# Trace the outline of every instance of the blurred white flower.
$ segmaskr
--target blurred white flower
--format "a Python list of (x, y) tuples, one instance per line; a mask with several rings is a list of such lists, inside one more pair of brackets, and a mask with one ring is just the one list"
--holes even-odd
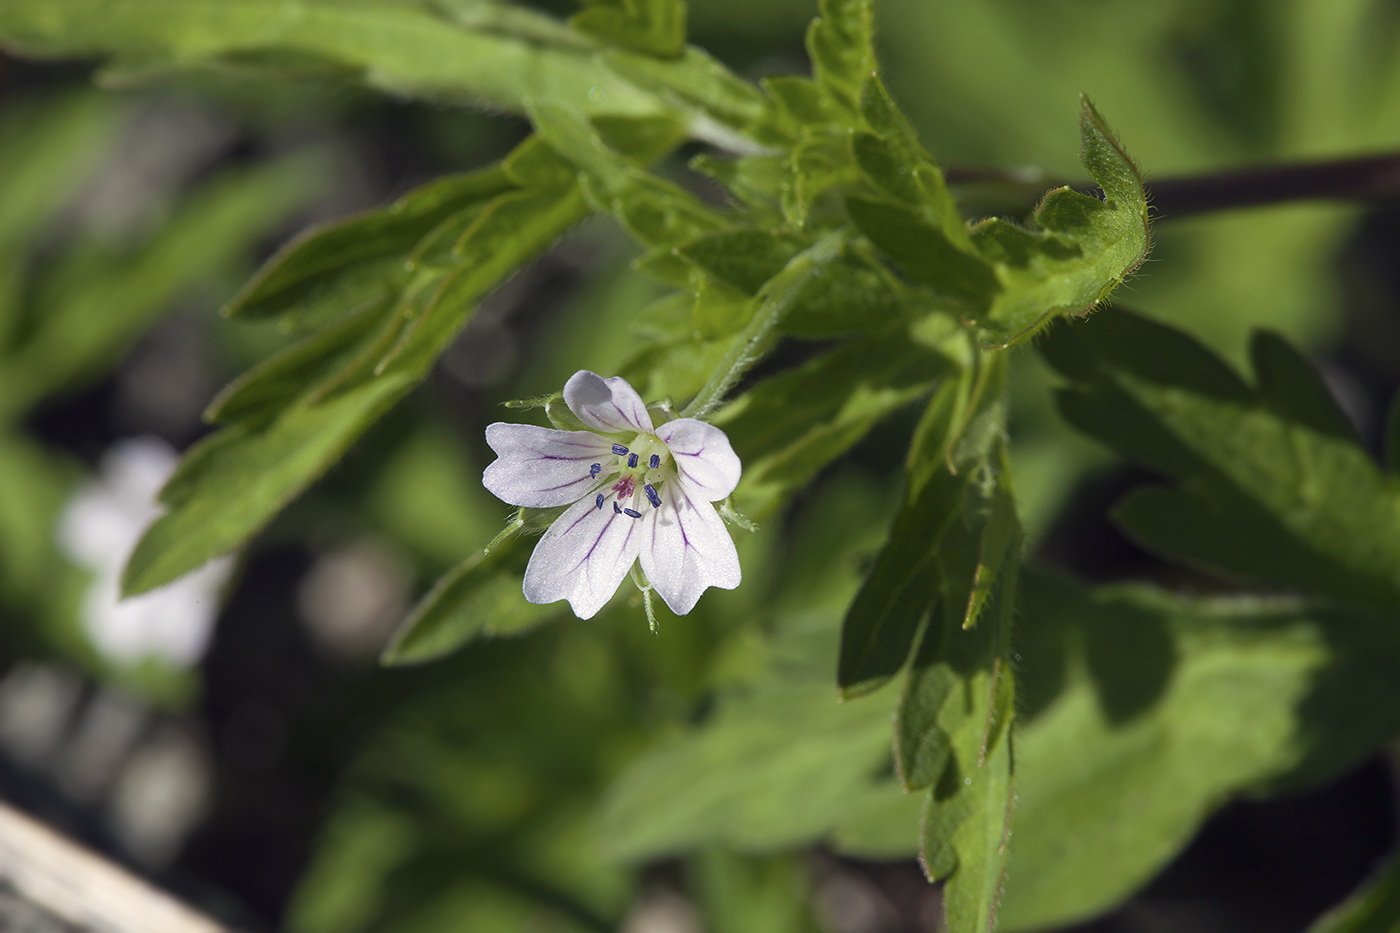
[(605, 379), (587, 370), (571, 376), (563, 391), (564, 402), (588, 431), (566, 431), (497, 422), (487, 428), (486, 439), (499, 458), (484, 470), (485, 488), (510, 504), (532, 508), (570, 507), (553, 523), (532, 553), (523, 581), (524, 595), (533, 604), (567, 599), (578, 618), (590, 618), (606, 604), (635, 562), (639, 562), (650, 584), (676, 615), (687, 614), (710, 585), (730, 590), (740, 585), (741, 573), (735, 546), (712, 503), (728, 497), (739, 481), (742, 466), (723, 430), (693, 418), (678, 418), (656, 426), (639, 394), (621, 376)]
[(119, 442), (104, 455), (98, 475), (80, 489), (66, 507), (58, 525), (58, 543), (71, 560), (95, 573), (83, 605), (82, 620), (92, 643), (108, 658), (121, 664), (153, 657), (186, 668), (198, 662), (206, 651), (219, 608), (219, 593), (232, 571), (232, 557), (220, 558), (162, 587), (125, 600), (120, 600), (120, 578), (124, 565), (146, 528), (163, 513), (155, 498), (179, 460), (175, 451), (159, 439), (144, 437)]

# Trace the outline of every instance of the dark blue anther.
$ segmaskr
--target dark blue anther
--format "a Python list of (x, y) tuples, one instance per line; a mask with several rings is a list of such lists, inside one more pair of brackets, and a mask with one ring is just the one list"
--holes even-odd
[(643, 488), (648, 499), (654, 508), (658, 508), (662, 505), (659, 495), (651, 484), (646, 484)]
[(600, 473), (601, 469), (601, 463), (593, 463), (590, 468), (590, 478), (595, 478)]
[(654, 470), (660, 467), (660, 456), (657, 454), (652, 454), (649, 463), (649, 467)]
[(598, 493), (596, 497), (596, 507), (601, 510), (603, 506), (605, 499), (605, 495), (602, 493)]
[(622, 510), (616, 501), (612, 502), (613, 509), (615, 514), (621, 514)]
[(640, 512), (629, 508), (623, 510), (625, 514), (635, 519), (638, 519), (642, 517)]
[(612, 444), (612, 452), (616, 455), (624, 455), (628, 453), (628, 447), (618, 444)]
[(628, 468), (636, 468), (638, 464), (639, 456), (637, 453), (630, 453), (628, 460)]

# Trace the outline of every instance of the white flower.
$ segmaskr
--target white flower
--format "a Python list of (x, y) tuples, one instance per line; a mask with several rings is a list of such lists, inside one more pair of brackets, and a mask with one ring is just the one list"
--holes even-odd
[(727, 497), (738, 483), (742, 466), (722, 430), (695, 419), (679, 418), (655, 427), (644, 402), (622, 377), (605, 378), (582, 370), (569, 379), (562, 393), (566, 404), (588, 431), (562, 431), (527, 425), (495, 423), (487, 427), (486, 440), (499, 457), (483, 472), (485, 488), (510, 504), (536, 509), (572, 505), (553, 523), (534, 550), (524, 577), (524, 595), (530, 602), (542, 604), (567, 599), (578, 618), (589, 619), (605, 605), (638, 559), (650, 584), (676, 615), (689, 613), (707, 586), (734, 589), (742, 579), (735, 547), (712, 503)]
[(162, 510), (154, 498), (176, 465), (179, 456), (164, 442), (150, 437), (118, 442), (103, 458), (99, 475), (79, 491), (66, 507), (58, 527), (59, 544), (71, 560), (94, 571), (94, 578), (83, 605), (83, 624), (94, 645), (109, 659), (128, 664), (153, 656), (182, 668), (196, 663), (206, 651), (218, 610), (218, 595), (233, 569), (232, 558), (221, 558), (165, 586), (128, 599), (120, 599), (120, 573), (136, 543)]

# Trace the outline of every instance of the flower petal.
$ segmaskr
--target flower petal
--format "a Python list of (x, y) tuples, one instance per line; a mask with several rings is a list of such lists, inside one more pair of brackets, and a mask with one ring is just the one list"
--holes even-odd
[(535, 426), (497, 422), (486, 429), (486, 441), (500, 457), (484, 470), (483, 483), (488, 490), (506, 502), (514, 505), (536, 508), (556, 507), (574, 502), (589, 494), (600, 481), (589, 472), (593, 463), (603, 463), (606, 467), (615, 463), (610, 441), (590, 432), (567, 432)]
[(690, 418), (681, 418), (662, 425), (655, 433), (667, 446), (673, 456), (683, 482), (692, 495), (701, 496), (708, 501), (718, 501), (733, 493), (741, 474), (741, 463), (723, 431), (713, 425)]
[(679, 615), (687, 614), (694, 606), (705, 589), (712, 586), (733, 590), (741, 581), (741, 572), (736, 549), (728, 532), (713, 506), (706, 500), (689, 494), (683, 484), (666, 483), (660, 491), (663, 505), (646, 516), (646, 535), (641, 544), (639, 558), (650, 583), (672, 611)]
[(567, 598), (576, 616), (582, 619), (591, 618), (607, 603), (634, 563), (643, 535), (643, 522), (612, 510), (609, 503), (599, 510), (591, 497), (574, 504), (558, 518), (535, 547), (524, 576), (523, 589), (526, 600), (540, 605)]
[(591, 371), (583, 370), (571, 377), (564, 387), (563, 394), (567, 406), (586, 426), (605, 433), (650, 433), (653, 429), (652, 420), (641, 397), (622, 377), (604, 379)]

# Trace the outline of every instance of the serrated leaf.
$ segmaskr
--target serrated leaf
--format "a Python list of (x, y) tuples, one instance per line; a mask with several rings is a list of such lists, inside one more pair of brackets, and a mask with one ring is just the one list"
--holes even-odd
[(851, 139), (852, 152), (858, 165), (870, 180), (900, 202), (915, 208), (959, 250), (971, 253), (973, 248), (964, 223), (941, 172), (920, 143), (912, 126), (898, 109), (877, 75), (872, 74), (865, 79), (861, 88), (861, 117), (872, 132), (856, 132)]
[(726, 221), (692, 195), (675, 185), (645, 171), (625, 155), (610, 148), (579, 111), (544, 101), (531, 106), (530, 115), (538, 132), (559, 154), (575, 163), (582, 171), (583, 190), (597, 210), (611, 213), (644, 245), (655, 248), (670, 248), (727, 226)]
[(734, 286), (749, 296), (754, 295), (808, 245), (797, 237), (776, 232), (748, 228), (728, 230), (703, 236), (677, 248), (678, 253), (707, 273)]
[(813, 21), (807, 32), (806, 43), (816, 82), (854, 112), (864, 79), (876, 69), (873, 41), (872, 0), (821, 0), (819, 18)]
[(278, 314), (306, 300), (315, 286), (325, 286), (326, 276), (339, 274), (358, 263), (408, 254), (440, 223), (473, 204), (482, 203), (515, 187), (503, 169), (495, 167), (483, 171), (444, 178), (411, 191), (387, 208), (368, 211), (357, 216), (307, 229), (282, 247), (224, 308), (226, 316), (263, 317)]
[[(1148, 546), (1187, 561), (1320, 595), (1346, 605), (1392, 611), (1400, 602), (1400, 479), (1385, 473), (1318, 402), (1325, 389), (1317, 377), (1295, 361), (1288, 365), (1288, 379), (1305, 383), (1284, 389), (1274, 384), (1266, 395), (1249, 387), (1225, 365), (1182, 333), (1117, 311), (1056, 333), (1042, 346), (1048, 360), (1074, 383), (1058, 397), (1062, 413), (1075, 427), (1183, 484), (1176, 490), (1138, 490), (1116, 509), (1117, 520)], [(1266, 369), (1281, 366), (1278, 348), (1256, 352)]]
[(926, 393), (953, 365), (949, 359), (912, 343), (903, 333), (862, 339), (758, 384), (717, 414), (714, 421), (724, 428), (746, 467), (737, 496), (749, 513), (761, 520), (832, 461), (850, 449), (880, 420)]
[(960, 250), (943, 230), (932, 225), (918, 212), (885, 202), (850, 196), (846, 201), (846, 209), (852, 220), (869, 239), (898, 262), (911, 278), (932, 287), (935, 292), (960, 306), (966, 306), (974, 315), (992, 302), (1000, 287), (997, 274), (992, 264), (978, 255)]
[(1081, 98), (1081, 161), (1105, 194), (1104, 201), (1063, 187), (1047, 194), (1033, 216), (1034, 228), (1027, 230), (1001, 219), (986, 220), (972, 229), (973, 242), (981, 253), (995, 265), (1001, 289), (984, 312), (974, 319), (988, 330), (988, 344), (1005, 347), (1026, 339), (1059, 313), (1086, 313), (1101, 304), (1122, 280), (1145, 261), (1150, 245), (1146, 199), (1138, 170), (1087, 98)]
[(472, 555), (439, 579), (401, 624), (380, 658), (382, 665), (393, 666), (423, 663), (445, 657), (476, 639), (523, 634), (561, 613), (559, 605), (540, 606), (525, 601), (521, 594), (521, 576), (525, 556), (513, 542), (509, 545)]
[(422, 376), (465, 324), (477, 301), (510, 272), (547, 247), (567, 229), (587, 215), (588, 210), (577, 188), (572, 187), (559, 191), (525, 191), (499, 195), (477, 214), (453, 247), (453, 265), (434, 286), (420, 313), (407, 317), (403, 334), (376, 364), (376, 372), (414, 372)]
[(207, 407), (203, 417), (210, 423), (227, 424), (264, 415), (283, 407), (336, 368), (371, 329), (383, 323), (383, 315), (389, 309), (386, 301), (370, 301), (358, 308), (354, 308), (329, 325), (279, 352), (240, 376), (223, 389)]
[(838, 683), (845, 696), (863, 695), (884, 685), (904, 666), (921, 623), (944, 582), (939, 571), (940, 542), (961, 517), (968, 488), (986, 469), (1005, 417), (1001, 398), (1006, 367), (999, 357), (984, 360), (976, 371), (964, 370), (957, 379), (946, 380), (934, 396), (911, 444), (910, 488), (886, 543), (847, 613), (842, 633)]

